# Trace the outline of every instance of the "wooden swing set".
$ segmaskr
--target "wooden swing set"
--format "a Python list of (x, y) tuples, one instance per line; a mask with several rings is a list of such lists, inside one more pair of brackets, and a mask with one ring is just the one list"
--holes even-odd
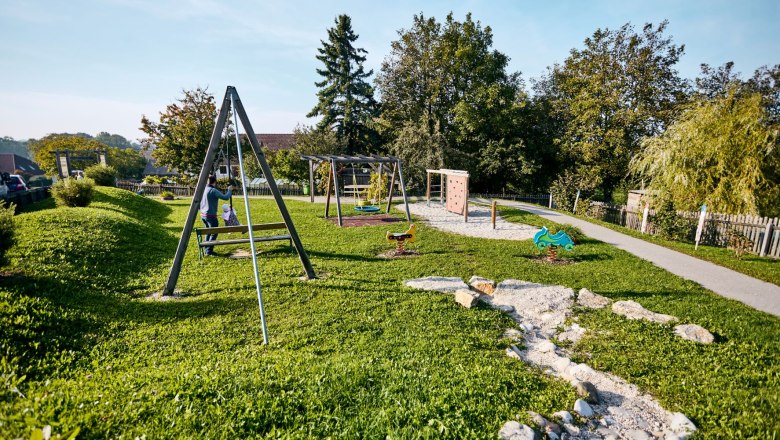
[[(298, 255), (305, 272), (306, 278), (311, 280), (317, 278), (275, 181), (235, 87), (228, 86), (212, 134), (183, 230), (177, 248), (171, 269), (161, 295), (172, 295), (175, 289), (186, 250), (189, 243), (195, 221), (198, 216), (200, 204), (207, 184), (208, 176), (212, 169), (222, 135), (227, 123), (229, 111), (233, 110), (232, 115), (234, 120), (236, 144), (242, 184), (247, 182), (241, 149), (238, 120), (240, 120), (255, 156), (267, 181), (283, 220), (281, 223), (255, 225), (252, 221), (247, 192), (243, 190), (243, 198), (246, 215), (246, 223), (253, 226), (236, 226), (238, 232), (248, 232), (248, 239), (226, 240), (221, 243), (198, 240), (200, 247), (222, 244), (250, 243), (255, 282), (261, 319), (264, 343), (268, 344), (268, 338), (255, 243), (266, 239), (254, 235), (254, 231), (285, 228), (288, 232), (279, 238), (290, 240)], [(199, 228), (198, 235), (222, 232), (224, 228)]]

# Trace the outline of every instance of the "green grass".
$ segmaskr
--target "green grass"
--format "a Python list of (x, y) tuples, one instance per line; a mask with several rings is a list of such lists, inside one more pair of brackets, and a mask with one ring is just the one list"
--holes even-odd
[[(56, 208), (45, 204), (17, 217), (19, 244), (10, 250), (11, 263), (0, 285), (0, 438), (28, 437), (33, 428), (51, 424), (55, 433), (81, 428), (80, 438), (126, 437), (169, 438), (175, 437), (494, 438), (502, 424), (529, 410), (547, 414), (572, 407), (575, 397), (571, 386), (505, 356), (502, 332), (514, 323), (499, 312), (482, 307), (464, 310), (447, 295), (403, 288), (402, 280), (432, 275), (468, 278), (474, 274), (500, 280), (511, 278), (590, 289), (615, 299), (635, 299), (653, 310), (706, 326), (719, 338), (712, 346), (700, 346), (675, 338), (669, 329), (619, 319), (606, 312), (582, 313), (580, 320), (587, 328), (604, 328), (574, 347), (576, 355), (596, 366), (626, 377), (660, 399), (668, 410), (686, 412), (701, 428), (701, 438), (764, 438), (779, 430), (774, 414), (780, 413), (780, 320), (709, 292), (605, 244), (586, 239), (569, 257), (578, 264), (551, 267), (530, 259), (538, 253), (530, 241), (484, 240), (453, 235), (419, 225), (418, 258), (387, 260), (376, 256), (393, 246), (383, 240), (385, 230), (404, 231), (406, 224), (341, 229), (321, 218), (323, 206), (291, 201), (287, 204), (316, 271), (328, 277), (308, 283), (297, 279), (304, 272), (295, 254), (282, 242), (261, 244), (261, 276), (271, 343), (263, 346), (250, 260), (219, 258), (199, 261), (192, 237), (178, 285), (184, 297), (164, 302), (144, 298), (162, 289), (189, 204), (188, 199), (163, 203), (111, 188), (99, 188), (89, 208)], [(254, 222), (280, 220), (272, 200), (251, 200)], [(516, 211), (503, 214), (535, 225), (542, 220)]]
[(690, 243), (664, 239), (653, 235), (643, 234), (635, 230), (585, 216), (576, 216), (576, 217), (643, 240), (707, 261), (714, 263), (755, 278), (775, 284), (780, 285), (780, 258), (762, 257), (751, 254), (746, 254), (740, 260), (735, 257), (734, 251), (726, 248), (700, 245), (697, 250), (694, 243)]

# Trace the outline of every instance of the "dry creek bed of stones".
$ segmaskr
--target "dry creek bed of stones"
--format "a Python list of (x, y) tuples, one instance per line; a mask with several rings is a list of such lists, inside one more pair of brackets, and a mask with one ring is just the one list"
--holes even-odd
[[(430, 277), (405, 281), (405, 285), (416, 289), (429, 290), (452, 294), (458, 304), (470, 309), (480, 301), (511, 316), (522, 330), (507, 329), (505, 336), (516, 341), (507, 351), (507, 355), (542, 369), (546, 373), (570, 382), (580, 397), (571, 408), (564, 408), (546, 418), (540, 414), (529, 412), (528, 416), (534, 426), (529, 426), (514, 420), (506, 422), (498, 434), (501, 439), (521, 440), (526, 439), (633, 439), (685, 439), (697, 429), (684, 414), (666, 411), (653, 397), (640, 391), (637, 387), (612, 374), (595, 370), (586, 364), (572, 362), (566, 349), (554, 345), (553, 340), (577, 342), (588, 330), (578, 325), (572, 310), (574, 306), (589, 308), (611, 307), (612, 312), (630, 319), (641, 319), (660, 324), (676, 323), (677, 318), (652, 312), (633, 301), (613, 301), (583, 288), (576, 295), (573, 289), (561, 286), (537, 284), (525, 281), (508, 279), (497, 284), (493, 281), (475, 276), (466, 284), (461, 278), (443, 277)], [(695, 324), (680, 324), (675, 327), (675, 333), (680, 337), (698, 343), (708, 344), (714, 341), (713, 335), (705, 329)]]

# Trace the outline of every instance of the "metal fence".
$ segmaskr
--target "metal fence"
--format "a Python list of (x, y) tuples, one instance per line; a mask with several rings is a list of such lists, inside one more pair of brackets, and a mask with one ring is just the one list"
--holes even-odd
[[(740, 233), (747, 237), (752, 243), (751, 252), (754, 254), (780, 258), (780, 219), (745, 215), (736, 215), (713, 213), (707, 213), (705, 219), (700, 242), (701, 244), (719, 247), (728, 247), (731, 236), (735, 233)], [(587, 210), (587, 215), (591, 217), (639, 231), (642, 223), (643, 212), (630, 210), (626, 206), (592, 203)], [(678, 211), (677, 214), (686, 226), (686, 239), (690, 241), (694, 240), (700, 214), (699, 212)], [(649, 213), (645, 232), (652, 235), (657, 234), (657, 228), (653, 221), (656, 211), (651, 209)]]

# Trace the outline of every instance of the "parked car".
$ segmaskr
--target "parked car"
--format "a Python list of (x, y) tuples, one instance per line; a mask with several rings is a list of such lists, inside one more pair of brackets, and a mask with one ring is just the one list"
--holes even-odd
[(84, 171), (80, 170), (72, 170), (71, 173), (71, 177), (76, 178), (74, 179), (80, 180), (84, 178), (85, 176)]
[(7, 180), (6, 179), (6, 184), (8, 188), (8, 192), (13, 192), (24, 191), (28, 190), (28, 188), (22, 177), (20, 175), (10, 174)]

